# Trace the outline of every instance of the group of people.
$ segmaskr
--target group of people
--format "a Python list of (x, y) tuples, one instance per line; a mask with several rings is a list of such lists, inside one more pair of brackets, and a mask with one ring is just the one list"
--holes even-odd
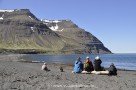
[[(88, 56), (87, 56), (85, 61), (83, 64), (80, 57), (76, 60), (74, 64), (74, 68), (73, 72), (76, 73), (82, 73), (83, 71), (87, 72), (91, 72), (96, 71), (94, 72), (101, 71), (105, 71), (104, 67), (101, 66), (102, 61), (101, 60), (99, 57), (100, 56), (95, 57), (94, 63), (92, 63), (92, 62)], [(108, 71), (108, 75), (117, 75), (117, 70), (113, 63), (112, 63), (109, 68)], [(50, 71), (47, 66), (47, 63), (44, 63), (42, 66), (41, 70), (48, 71)], [(63, 68), (61, 67), (60, 66), (60, 71), (63, 72)]]
[[(101, 60), (99, 57), (100, 56), (95, 57), (94, 63), (92, 63), (92, 62), (88, 56), (87, 56), (85, 61), (83, 64), (80, 57), (75, 61), (74, 68), (73, 72), (76, 73), (81, 73), (83, 71), (89, 72), (96, 71), (105, 71), (104, 67), (101, 66), (102, 61)], [(108, 71), (109, 71), (109, 75), (117, 75), (117, 70), (113, 63), (112, 63), (109, 68)]]

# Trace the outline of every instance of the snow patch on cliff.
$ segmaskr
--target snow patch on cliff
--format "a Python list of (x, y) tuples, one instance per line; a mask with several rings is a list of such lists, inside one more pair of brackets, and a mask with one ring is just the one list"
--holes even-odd
[(52, 26), (48, 28), (52, 29), (50, 30), (57, 31), (59, 27), (58, 27), (57, 23), (56, 26)]
[(32, 20), (34, 19), (30, 16), (28, 17)]
[(34, 30), (34, 27), (30, 27), (32, 32), (36, 32)]
[(44, 21), (46, 23), (58, 23), (62, 21), (60, 20), (51, 20), (45, 19), (41, 19), (41, 21)]
[(1, 18), (0, 16), (0, 20), (3, 20), (4, 18), (3, 19), (4, 15), (4, 13)]
[(0, 12), (13, 12), (15, 10), (0, 10)]
[(45, 19), (41, 19), (42, 22), (47, 25), (49, 24), (53, 24), (51, 23), (55, 24), (57, 24), (49, 27), (49, 28), (54, 31), (63, 31), (65, 29), (59, 29), (59, 27), (58, 23), (64, 21), (62, 20), (51, 20)]
[(0, 20), (3, 20), (3, 17), (0, 17)]

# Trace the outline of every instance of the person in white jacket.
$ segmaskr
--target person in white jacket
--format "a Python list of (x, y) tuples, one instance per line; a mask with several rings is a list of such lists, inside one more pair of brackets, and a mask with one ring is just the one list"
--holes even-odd
[(49, 69), (47, 67), (47, 63), (45, 62), (42, 66), (41, 70), (49, 71)]

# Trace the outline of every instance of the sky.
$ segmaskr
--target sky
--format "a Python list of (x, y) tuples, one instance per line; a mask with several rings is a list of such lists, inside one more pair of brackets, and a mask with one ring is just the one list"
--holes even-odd
[(64, 19), (70, 19), (80, 27), (91, 33), (104, 43), (104, 45), (114, 53), (136, 53), (136, 5), (136, 0), (0, 0), (0, 9), (30, 9), (30, 10), (34, 15), (40, 19), (53, 19), (57, 20)]

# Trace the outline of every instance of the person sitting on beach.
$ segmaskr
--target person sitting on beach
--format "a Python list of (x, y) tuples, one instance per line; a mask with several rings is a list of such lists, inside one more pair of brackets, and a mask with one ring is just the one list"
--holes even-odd
[(60, 68), (59, 68), (62, 73), (63, 71), (63, 67), (61, 65)]
[(101, 67), (101, 63), (103, 62), (101, 60), (98, 55), (97, 57), (95, 57), (94, 63), (94, 67), (95, 71), (104, 71), (104, 67)]
[(94, 68), (92, 62), (87, 55), (84, 65), (84, 71), (90, 72), (94, 70)]
[(80, 57), (75, 61), (74, 67), (74, 71), (72, 72), (77, 73), (81, 73), (83, 69), (83, 64)]
[(113, 63), (112, 63), (109, 68), (108, 71), (109, 71), (109, 75), (117, 75), (117, 70)]
[(45, 62), (42, 66), (41, 70), (50, 71), (47, 67), (47, 63)]

